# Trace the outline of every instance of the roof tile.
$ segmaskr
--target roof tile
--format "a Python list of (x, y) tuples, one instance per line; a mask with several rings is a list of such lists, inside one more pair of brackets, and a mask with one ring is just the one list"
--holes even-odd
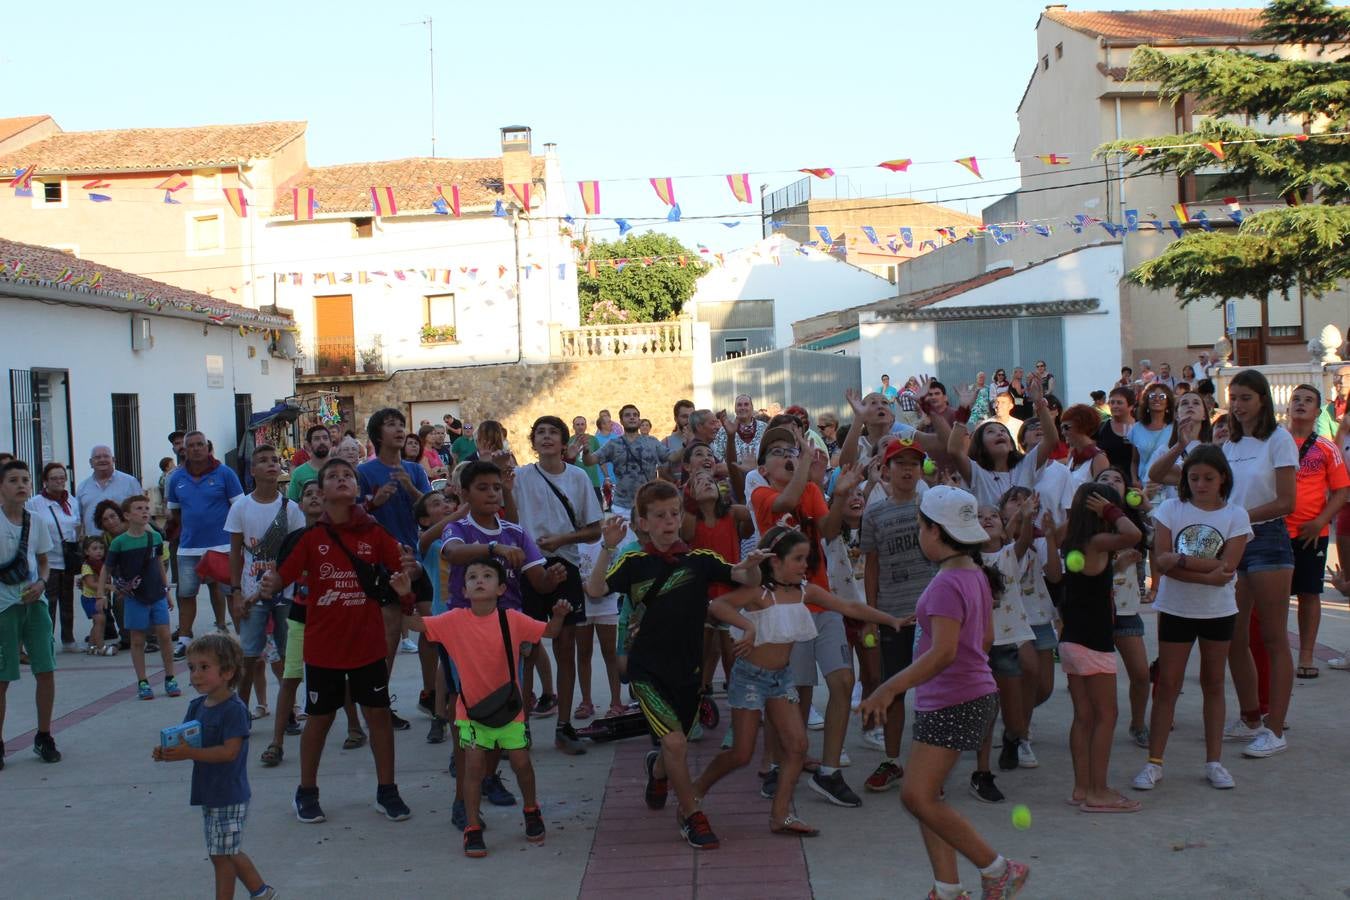
[(1154, 41), (1249, 41), (1254, 31), (1263, 24), (1262, 9), (1185, 9), (1142, 11), (1073, 11), (1061, 8), (1049, 8), (1043, 13), (1046, 18), (1083, 33), (1116, 41), (1136, 41), (1143, 43)]
[(0, 141), (4, 141), (50, 118), (47, 114), (31, 116), (0, 118)]
[[(504, 195), (502, 161), (500, 157), (459, 159), (421, 158), (353, 163), (309, 168), (278, 186), (272, 214), (280, 216), (293, 214), (291, 188), (314, 188), (319, 213), (372, 213), (370, 187), (393, 187), (399, 211), (424, 213), (432, 209), (436, 185), (441, 185), (448, 200), (451, 185), (459, 184), (461, 208), (488, 206)], [(536, 183), (543, 179), (544, 157), (532, 157), (532, 175)]]
[(38, 173), (97, 173), (123, 171), (147, 171), (215, 167), (271, 156), (284, 146), (304, 134), (306, 123), (302, 121), (272, 122), (175, 128), (141, 128), (57, 133), (0, 158), (0, 175), (35, 163)]

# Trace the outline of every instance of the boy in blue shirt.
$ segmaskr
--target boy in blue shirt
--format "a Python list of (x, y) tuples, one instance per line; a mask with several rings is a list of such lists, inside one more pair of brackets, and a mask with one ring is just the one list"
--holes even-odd
[(263, 881), (251, 859), (241, 849), (242, 831), (251, 794), (247, 776), (247, 748), (251, 724), (249, 712), (234, 690), (243, 669), (242, 646), (229, 635), (214, 633), (195, 639), (186, 652), (192, 687), (201, 694), (190, 703), (183, 722), (195, 720), (201, 724), (201, 748), (182, 743), (153, 747), (152, 758), (158, 761), (193, 760), (190, 805), (202, 807), (207, 850), (215, 871), (215, 897), (219, 900), (233, 899), (236, 879), (244, 885), (252, 899), (273, 900), (277, 892)]

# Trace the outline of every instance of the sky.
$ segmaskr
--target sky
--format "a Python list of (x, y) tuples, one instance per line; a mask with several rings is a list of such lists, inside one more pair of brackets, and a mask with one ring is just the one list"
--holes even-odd
[[(436, 156), (498, 156), (501, 125), (529, 125), (537, 154), (545, 142), (557, 145), (573, 215), (583, 215), (575, 180), (600, 180), (602, 221), (589, 223), (596, 237), (617, 237), (613, 217), (662, 222), (666, 210), (646, 179), (672, 176), (685, 221), (663, 228), (686, 242), (729, 251), (760, 238), (759, 206), (736, 203), (725, 181), (727, 173), (751, 172), (751, 191), (787, 185), (802, 167), (833, 167), (837, 177), (813, 184), (815, 197), (911, 196), (974, 213), (1018, 186), (1011, 152), (1017, 131), (1016, 108), (1036, 61), (1034, 27), (1045, 3), (1028, 0), (883, 4), (800, 2), (586, 2), (449, 3), (426, 0), (236, 3), (222, 7), (145, 1), (131, 5), (75, 0), (63, 5), (62, 19), (79, 23), (79, 41), (10, 41), (0, 48), (0, 83), (29, 86), (9, 95), (1, 115), (51, 114), (66, 131), (304, 119), (310, 165), (430, 155), (432, 124), (426, 17), (433, 19)], [(1155, 0), (1070, 2), (1070, 9), (1262, 6), (1255, 0), (1166, 4)], [(917, 161), (908, 173), (887, 173), (875, 164), (899, 157)], [(983, 181), (948, 161), (971, 155), (978, 157)], [(1083, 151), (1090, 148), (1043, 148), (1045, 152)]]

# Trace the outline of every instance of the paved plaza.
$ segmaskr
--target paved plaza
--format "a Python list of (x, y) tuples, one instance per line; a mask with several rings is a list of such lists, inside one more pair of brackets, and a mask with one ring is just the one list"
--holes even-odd
[[(341, 716), (327, 748), (319, 781), (328, 823), (310, 826), (297, 823), (290, 806), (298, 771), (298, 739), (289, 738), (282, 766), (265, 770), (256, 761), (271, 732), (271, 718), (255, 725), (248, 768), (254, 795), (243, 842), (263, 876), (287, 898), (579, 897), (588, 898), (919, 898), (932, 883), (916, 826), (899, 804), (898, 793), (865, 794), (862, 809), (836, 809), (799, 784), (796, 810), (823, 835), (805, 840), (770, 835), (753, 771), (739, 773), (720, 785), (704, 805), (723, 848), (698, 854), (680, 841), (671, 812), (650, 813), (641, 802), (643, 738), (592, 747), (584, 757), (567, 757), (544, 745), (534, 757), (549, 834), (542, 848), (525, 845), (518, 808), (486, 808), (488, 859), (466, 860), (450, 823), (449, 745), (425, 744), (426, 718), (412, 714), (414, 728), (397, 736), (398, 780), (414, 817), (403, 824), (385, 821), (373, 808), (375, 781), (369, 750), (342, 751)], [(1087, 815), (1065, 805), (1071, 784), (1067, 744), (1070, 707), (1061, 674), (1055, 696), (1037, 712), (1033, 733), (1041, 768), (997, 774), (1005, 804), (979, 804), (965, 789), (973, 759), (963, 759), (948, 785), (950, 799), (1002, 853), (1032, 865), (1026, 898), (1266, 898), (1350, 896), (1343, 814), (1350, 799), (1345, 723), (1350, 717), (1350, 673), (1328, 670), (1294, 688), (1288, 753), (1268, 760), (1243, 760), (1238, 744), (1225, 745), (1225, 762), (1238, 782), (1236, 791), (1216, 792), (1204, 782), (1197, 663), (1194, 655), (1167, 758), (1166, 778), (1136, 815)], [(189, 698), (158, 697), (152, 702), (137, 702), (129, 660), (60, 656), (55, 737), (65, 759), (45, 766), (30, 751), (33, 726), (32, 679), (27, 675), (10, 689), (4, 771), (0, 773), (1, 896), (15, 900), (58, 897), (208, 897), (212, 886), (199, 813), (187, 805), (190, 765), (153, 763), (149, 753), (162, 726), (178, 722)], [(1350, 643), (1350, 613), (1339, 598), (1324, 605), (1322, 661)], [(1112, 760), (1112, 782), (1123, 789), (1145, 759), (1120, 722)], [(855, 724), (849, 734), (847, 779), (857, 791), (880, 755), (861, 746)], [(393, 684), (407, 714), (416, 700), (416, 658), (400, 659)], [(1027, 803), (1034, 817), (1030, 830), (1015, 831), (1009, 820), (1014, 803)], [(699, 762), (716, 751), (720, 730), (696, 746)], [(976, 871), (962, 862), (964, 884), (979, 885)], [(551, 721), (537, 721), (536, 734), (551, 734)], [(1147, 610), (1150, 650), (1155, 627)]]

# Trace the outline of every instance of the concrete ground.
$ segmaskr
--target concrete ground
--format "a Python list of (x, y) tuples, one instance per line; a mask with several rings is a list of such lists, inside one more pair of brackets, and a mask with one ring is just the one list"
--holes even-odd
[[(329, 741), (319, 781), (328, 823), (306, 827), (295, 820), (290, 804), (297, 778), (298, 739), (290, 737), (282, 766), (266, 770), (256, 762), (271, 733), (272, 718), (257, 723), (249, 751), (253, 800), (243, 843), (265, 878), (290, 898), (370, 897), (394, 891), (402, 898), (458, 896), (645, 896), (873, 898), (924, 896), (932, 882), (917, 827), (899, 805), (898, 794), (865, 795), (862, 809), (836, 809), (799, 785), (797, 813), (824, 833), (805, 841), (767, 836), (767, 802), (757, 799), (746, 774), (706, 804), (724, 850), (684, 857), (670, 812), (647, 813), (640, 803), (640, 740), (595, 746), (582, 757), (564, 757), (551, 748), (551, 720), (535, 720), (535, 764), (549, 832), (544, 847), (528, 847), (521, 833), (520, 808), (486, 808), (488, 859), (467, 860), (449, 823), (452, 782), (446, 770), (449, 746), (424, 743), (428, 720), (415, 712), (417, 659), (401, 656), (393, 685), (414, 728), (397, 736), (398, 780), (414, 818), (390, 823), (374, 812), (375, 773), (368, 749), (342, 751), (342, 716)], [(1027, 897), (1350, 897), (1342, 813), (1350, 793), (1343, 737), (1350, 712), (1350, 674), (1323, 668), (1320, 679), (1296, 682), (1287, 754), (1265, 760), (1243, 760), (1239, 744), (1224, 747), (1238, 789), (1216, 792), (1203, 779), (1199, 692), (1194, 655), (1167, 758), (1166, 778), (1137, 815), (1093, 816), (1065, 805), (1071, 784), (1066, 734), (1072, 713), (1061, 674), (1053, 699), (1037, 711), (1034, 728), (1041, 767), (998, 775), (1006, 803), (982, 805), (965, 791), (973, 759), (962, 760), (947, 787), (951, 800), (1001, 852), (1033, 866)], [(211, 877), (198, 812), (187, 805), (190, 764), (154, 763), (149, 756), (161, 727), (178, 722), (189, 698), (164, 698), (157, 676), (155, 701), (137, 701), (126, 654), (106, 660), (65, 654), (59, 658), (56, 738), (65, 760), (44, 766), (29, 750), (35, 722), (30, 674), (9, 689), (4, 772), (0, 772), (0, 895), (17, 900), (63, 896), (211, 896)], [(1323, 659), (1350, 644), (1350, 610), (1328, 593), (1322, 628)], [(1112, 760), (1112, 782), (1124, 790), (1145, 759), (1120, 722)], [(846, 747), (854, 760), (845, 777), (857, 791), (880, 755), (862, 747), (854, 724)], [(629, 832), (660, 843), (663, 828), (669, 831), (670, 851), (636, 850), (625, 865)], [(726, 854), (718, 880), (699, 881), (738, 840), (763, 849), (757, 870), (753, 854)], [(1026, 803), (1034, 815), (1031, 829), (1017, 832), (1009, 820), (1014, 803)], [(693, 874), (667, 879), (664, 865), (682, 866)], [(630, 888), (613, 879), (626, 871), (641, 877)], [(979, 885), (975, 871), (961, 863), (966, 885)], [(781, 865), (771, 883), (756, 874)], [(597, 706), (609, 700), (599, 676)], [(1156, 628), (1146, 612), (1150, 649)]]

